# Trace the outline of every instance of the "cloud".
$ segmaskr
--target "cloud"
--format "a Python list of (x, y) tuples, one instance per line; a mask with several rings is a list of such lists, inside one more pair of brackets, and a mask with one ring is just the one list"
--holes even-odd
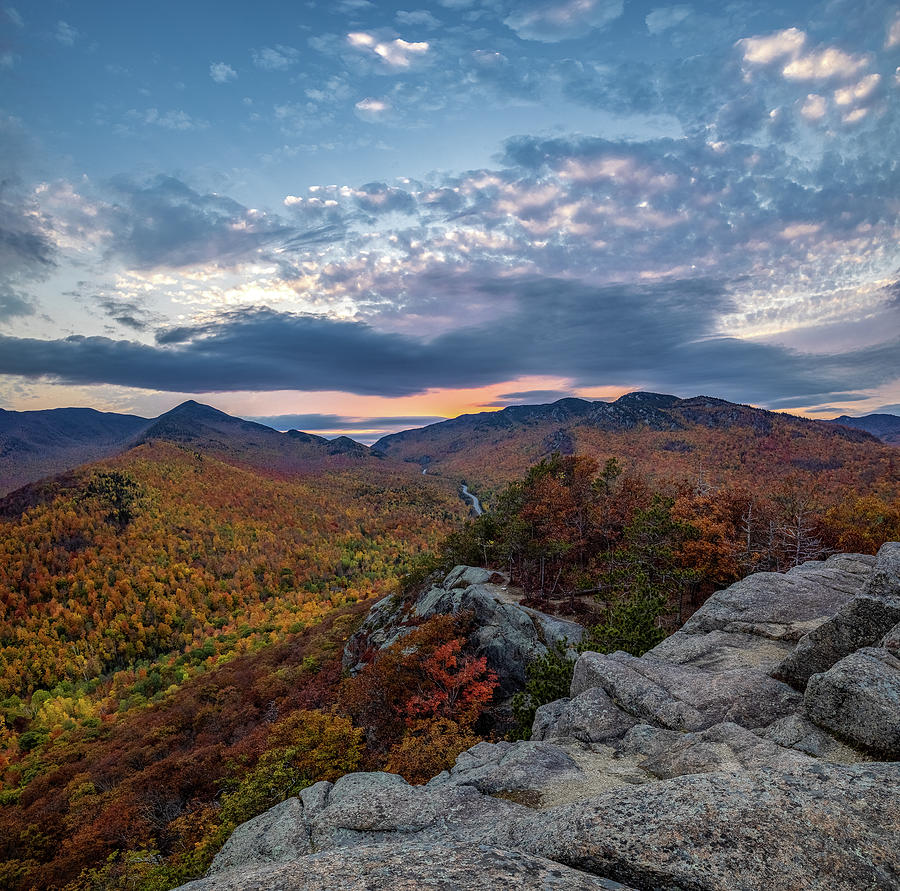
[(405, 190), (389, 186), (382, 182), (376, 182), (363, 185), (353, 193), (357, 206), (367, 213), (375, 216), (395, 212), (411, 214), (416, 211), (416, 202), (412, 195)]
[(499, 325), (485, 324), (459, 329), (428, 339), (378, 330), (367, 324), (260, 309), (224, 313), (209, 322), (159, 332), (155, 346), (99, 337), (73, 337), (52, 341), (0, 336), (0, 373), (46, 378), (73, 383), (102, 383), (181, 392), (288, 389), (345, 391), (365, 395), (404, 396), (438, 387), (476, 387), (533, 374), (550, 374), (573, 379), (573, 387), (635, 385), (689, 392), (715, 392), (728, 398), (754, 402), (811, 395), (822, 401), (831, 393), (878, 386), (897, 378), (896, 341), (836, 355), (804, 355), (781, 347), (715, 335), (714, 319), (731, 307), (731, 297), (716, 283), (691, 280), (632, 286), (597, 287), (564, 279), (539, 277), (474, 279), (469, 284), (487, 299), (513, 298), (516, 308)]
[(104, 296), (97, 295), (87, 298), (87, 302), (91, 303), (102, 310), (104, 314), (122, 326), (137, 332), (145, 332), (163, 323), (164, 319), (160, 314), (149, 309), (143, 301), (124, 298), (118, 295)]
[(210, 77), (214, 82), (223, 84), (236, 79), (238, 75), (234, 68), (223, 62), (217, 62), (211, 64), (209, 68)]
[(161, 111), (154, 107), (142, 110), (130, 109), (126, 114), (124, 123), (116, 128), (121, 135), (128, 135), (132, 132), (135, 125), (155, 127), (172, 131), (186, 131), (206, 129), (209, 125), (207, 121), (195, 118), (183, 110), (175, 109)]
[[(768, 403), (768, 408), (774, 410), (798, 408), (805, 408), (811, 405), (810, 395), (800, 397), (789, 397), (773, 400)], [(827, 394), (828, 400), (844, 402), (865, 401), (871, 398), (869, 395), (849, 392), (836, 392)], [(823, 408), (810, 408), (810, 412), (819, 413), (835, 410), (831, 408), (825, 407)]]
[(17, 315), (24, 315), (23, 309), (28, 300), (21, 292), (21, 286), (28, 282), (43, 279), (56, 268), (58, 250), (52, 235), (52, 221), (42, 209), (33, 190), (26, 189), (22, 182), (20, 170), (35, 151), (20, 123), (16, 118), (0, 114), (0, 294), (6, 308), (5, 314), (8, 318), (15, 310)]
[(498, 51), (476, 50), (459, 60), (465, 73), (466, 90), (470, 90), (472, 86), (489, 87), (497, 94), (527, 99), (532, 101), (541, 94), (543, 83), (542, 72), (533, 68), (526, 68), (512, 63), (508, 57)]
[(522, 39), (544, 42), (555, 42), (584, 36), (587, 31), (605, 27), (622, 15), (624, 8), (623, 0), (556, 0), (540, 0), (536, 2), (520, 4), (503, 22)]
[(550, 403), (573, 395), (570, 391), (554, 390), (529, 390), (502, 394), (485, 407), (500, 408), (516, 405)]
[(818, 80), (836, 78), (848, 78), (857, 74), (860, 70), (868, 65), (868, 59), (864, 56), (854, 56), (835, 47), (828, 47), (802, 55), (789, 62), (782, 70), (783, 77), (792, 80)]
[(738, 41), (737, 45), (742, 48), (744, 61), (756, 65), (766, 65), (782, 60), (786, 57), (796, 57), (806, 43), (806, 35), (804, 31), (793, 27), (769, 35), (746, 38)]
[(396, 13), (395, 18), (399, 25), (416, 26), (432, 30), (440, 28), (443, 23), (427, 10), (421, 9), (420, 10), (406, 11), (401, 10)]
[(834, 97), (836, 105), (843, 107), (867, 100), (874, 94), (881, 80), (881, 76), (876, 72), (861, 79), (858, 83), (835, 90)]
[(652, 10), (645, 18), (645, 24), (650, 34), (657, 35), (676, 26), (691, 15), (692, 7), (685, 5), (677, 5)]
[(4, 7), (3, 12), (10, 23), (19, 28), (24, 28), (25, 23), (21, 15), (15, 7)]
[(409, 42), (400, 38), (390, 39), (380, 39), (374, 34), (367, 32), (352, 32), (347, 34), (347, 42), (349, 46), (362, 52), (374, 54), (387, 67), (393, 69), (409, 69), (416, 60), (421, 60), (428, 52), (431, 45), (427, 42)]
[(246, 419), (264, 424), (278, 430), (297, 429), (304, 431), (346, 431), (363, 430), (368, 431), (386, 429), (405, 429), (424, 426), (446, 420), (444, 416), (400, 416), (366, 417), (311, 413), (309, 414), (290, 414), (271, 416), (253, 416)]
[(885, 48), (888, 49), (900, 45), (900, 12), (897, 12), (889, 26), (885, 42)]
[(822, 119), (825, 115), (827, 111), (827, 101), (823, 96), (815, 94), (808, 94), (800, 109), (800, 113), (807, 121), (817, 121)]
[(265, 47), (251, 50), (251, 58), (254, 65), (262, 70), (271, 71), (284, 71), (296, 64), (300, 58), (300, 52), (296, 48), (279, 44), (273, 47)]
[(364, 120), (373, 121), (381, 121), (392, 109), (390, 103), (383, 99), (379, 99), (368, 97), (355, 103), (355, 109), (359, 117)]
[(328, 237), (321, 231), (299, 229), (270, 214), (249, 208), (225, 196), (199, 192), (174, 177), (159, 176), (146, 181), (117, 178), (110, 183), (116, 202), (98, 209), (96, 223), (109, 233), (105, 243), (106, 254), (118, 257), (135, 269), (178, 268), (210, 263), (227, 267), (265, 256), (266, 251), (276, 246)]
[(67, 46), (73, 46), (80, 36), (80, 32), (75, 28), (62, 20), (58, 20), (54, 35), (55, 39), (61, 44)]
[(867, 55), (854, 55), (834, 46), (824, 46), (804, 52), (807, 36), (805, 32), (796, 28), (790, 28), (768, 35), (740, 39), (736, 45), (742, 50), (744, 63), (756, 66), (782, 65), (781, 74), (786, 80), (793, 81), (844, 79), (852, 77), (871, 62)]
[(10, 291), (0, 291), (0, 323), (8, 321), (13, 318), (29, 316), (35, 314), (35, 308), (33, 302), (24, 295)]

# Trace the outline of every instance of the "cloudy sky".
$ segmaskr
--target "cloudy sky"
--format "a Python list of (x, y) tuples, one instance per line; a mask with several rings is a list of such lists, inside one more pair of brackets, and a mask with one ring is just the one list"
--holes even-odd
[(689, 396), (701, 393), (819, 416), (900, 409), (900, 8), (884, 1), (659, 3), (655, 0), (441, 0), (431, 3), (168, 0), (19, 0), (0, 8), (0, 408), (29, 409), (79, 404), (152, 416), (191, 396), (233, 413), (313, 430), (366, 436), (472, 410), (577, 395), (604, 399), (638, 388)]

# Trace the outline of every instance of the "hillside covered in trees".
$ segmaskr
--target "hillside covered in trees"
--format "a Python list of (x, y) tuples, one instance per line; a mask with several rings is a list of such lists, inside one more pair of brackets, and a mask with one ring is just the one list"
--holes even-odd
[(524, 475), (530, 466), (553, 453), (592, 456), (602, 464), (609, 458), (620, 458), (629, 468), (659, 482), (681, 478), (706, 487), (742, 483), (748, 486), (793, 475), (812, 475), (819, 491), (870, 491), (895, 478), (900, 458), (895, 447), (884, 444), (868, 432), (702, 396), (689, 399), (660, 394), (632, 392), (611, 403), (570, 398), (549, 404), (513, 406), (500, 411), (466, 415), (441, 423), (386, 436), (373, 445), (372, 452), (425, 467), (429, 473), (467, 479), (483, 496), (498, 491), (507, 483)]
[[(773, 419), (769, 427), (735, 407), (730, 427), (717, 405), (714, 422), (661, 431), (648, 424), (624, 430), (579, 431), (575, 444), (595, 442), (586, 454), (567, 454), (566, 442), (527, 425), (476, 437), (447, 464), (397, 460), (343, 443), (307, 442), (193, 407), (156, 427), (140, 444), (119, 455), (12, 493), (0, 505), (0, 887), (165, 890), (201, 872), (234, 826), (315, 781), (358, 769), (390, 769), (417, 783), (428, 779), (479, 739), (522, 733), (495, 709), (496, 678), (467, 643), (467, 616), (431, 618), (349, 678), (340, 660), (343, 647), (377, 597), (409, 598), (432, 571), (463, 562), (503, 569), (532, 606), (573, 617), (589, 627), (590, 648), (640, 653), (680, 625), (712, 592), (753, 571), (785, 569), (839, 550), (874, 553), (883, 541), (900, 538), (900, 474), (893, 450), (863, 433)], [(490, 481), (484, 516), (467, 520), (456, 468), (465, 466), (471, 486)], [(558, 657), (535, 669), (533, 690), (556, 691), (567, 668)], [(529, 467), (527, 441), (543, 451)]]

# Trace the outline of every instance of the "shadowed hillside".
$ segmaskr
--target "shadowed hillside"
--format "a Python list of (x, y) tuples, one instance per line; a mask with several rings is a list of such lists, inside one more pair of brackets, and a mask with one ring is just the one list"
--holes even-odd
[(900, 445), (900, 417), (890, 414), (872, 414), (860, 417), (840, 416), (827, 422), (868, 432), (885, 442), (894, 445)]
[(628, 394), (611, 403), (567, 398), (548, 405), (507, 407), (501, 411), (467, 415), (441, 423), (386, 436), (372, 446), (373, 452), (426, 467), (429, 473), (467, 479), (487, 492), (520, 475), (533, 463), (553, 453), (590, 455), (602, 461), (617, 456), (628, 467), (653, 478), (682, 478), (702, 486), (754, 481), (795, 472), (815, 475), (819, 485), (840, 487), (852, 478), (870, 485), (895, 473), (896, 454), (866, 432), (705, 397), (679, 399), (674, 396), (637, 392)]
[(100, 412), (87, 408), (65, 408), (40, 411), (14, 412), (0, 409), (0, 496), (42, 477), (75, 467), (88, 461), (97, 460), (122, 450), (147, 426), (149, 420), (136, 416)]

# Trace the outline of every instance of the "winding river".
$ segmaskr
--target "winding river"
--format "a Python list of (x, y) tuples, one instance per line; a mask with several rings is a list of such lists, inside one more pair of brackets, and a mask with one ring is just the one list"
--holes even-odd
[(470, 492), (466, 484), (462, 483), (460, 491), (463, 497), (470, 500), (472, 509), (477, 516), (481, 516), (484, 513), (480, 502), (477, 496)]

